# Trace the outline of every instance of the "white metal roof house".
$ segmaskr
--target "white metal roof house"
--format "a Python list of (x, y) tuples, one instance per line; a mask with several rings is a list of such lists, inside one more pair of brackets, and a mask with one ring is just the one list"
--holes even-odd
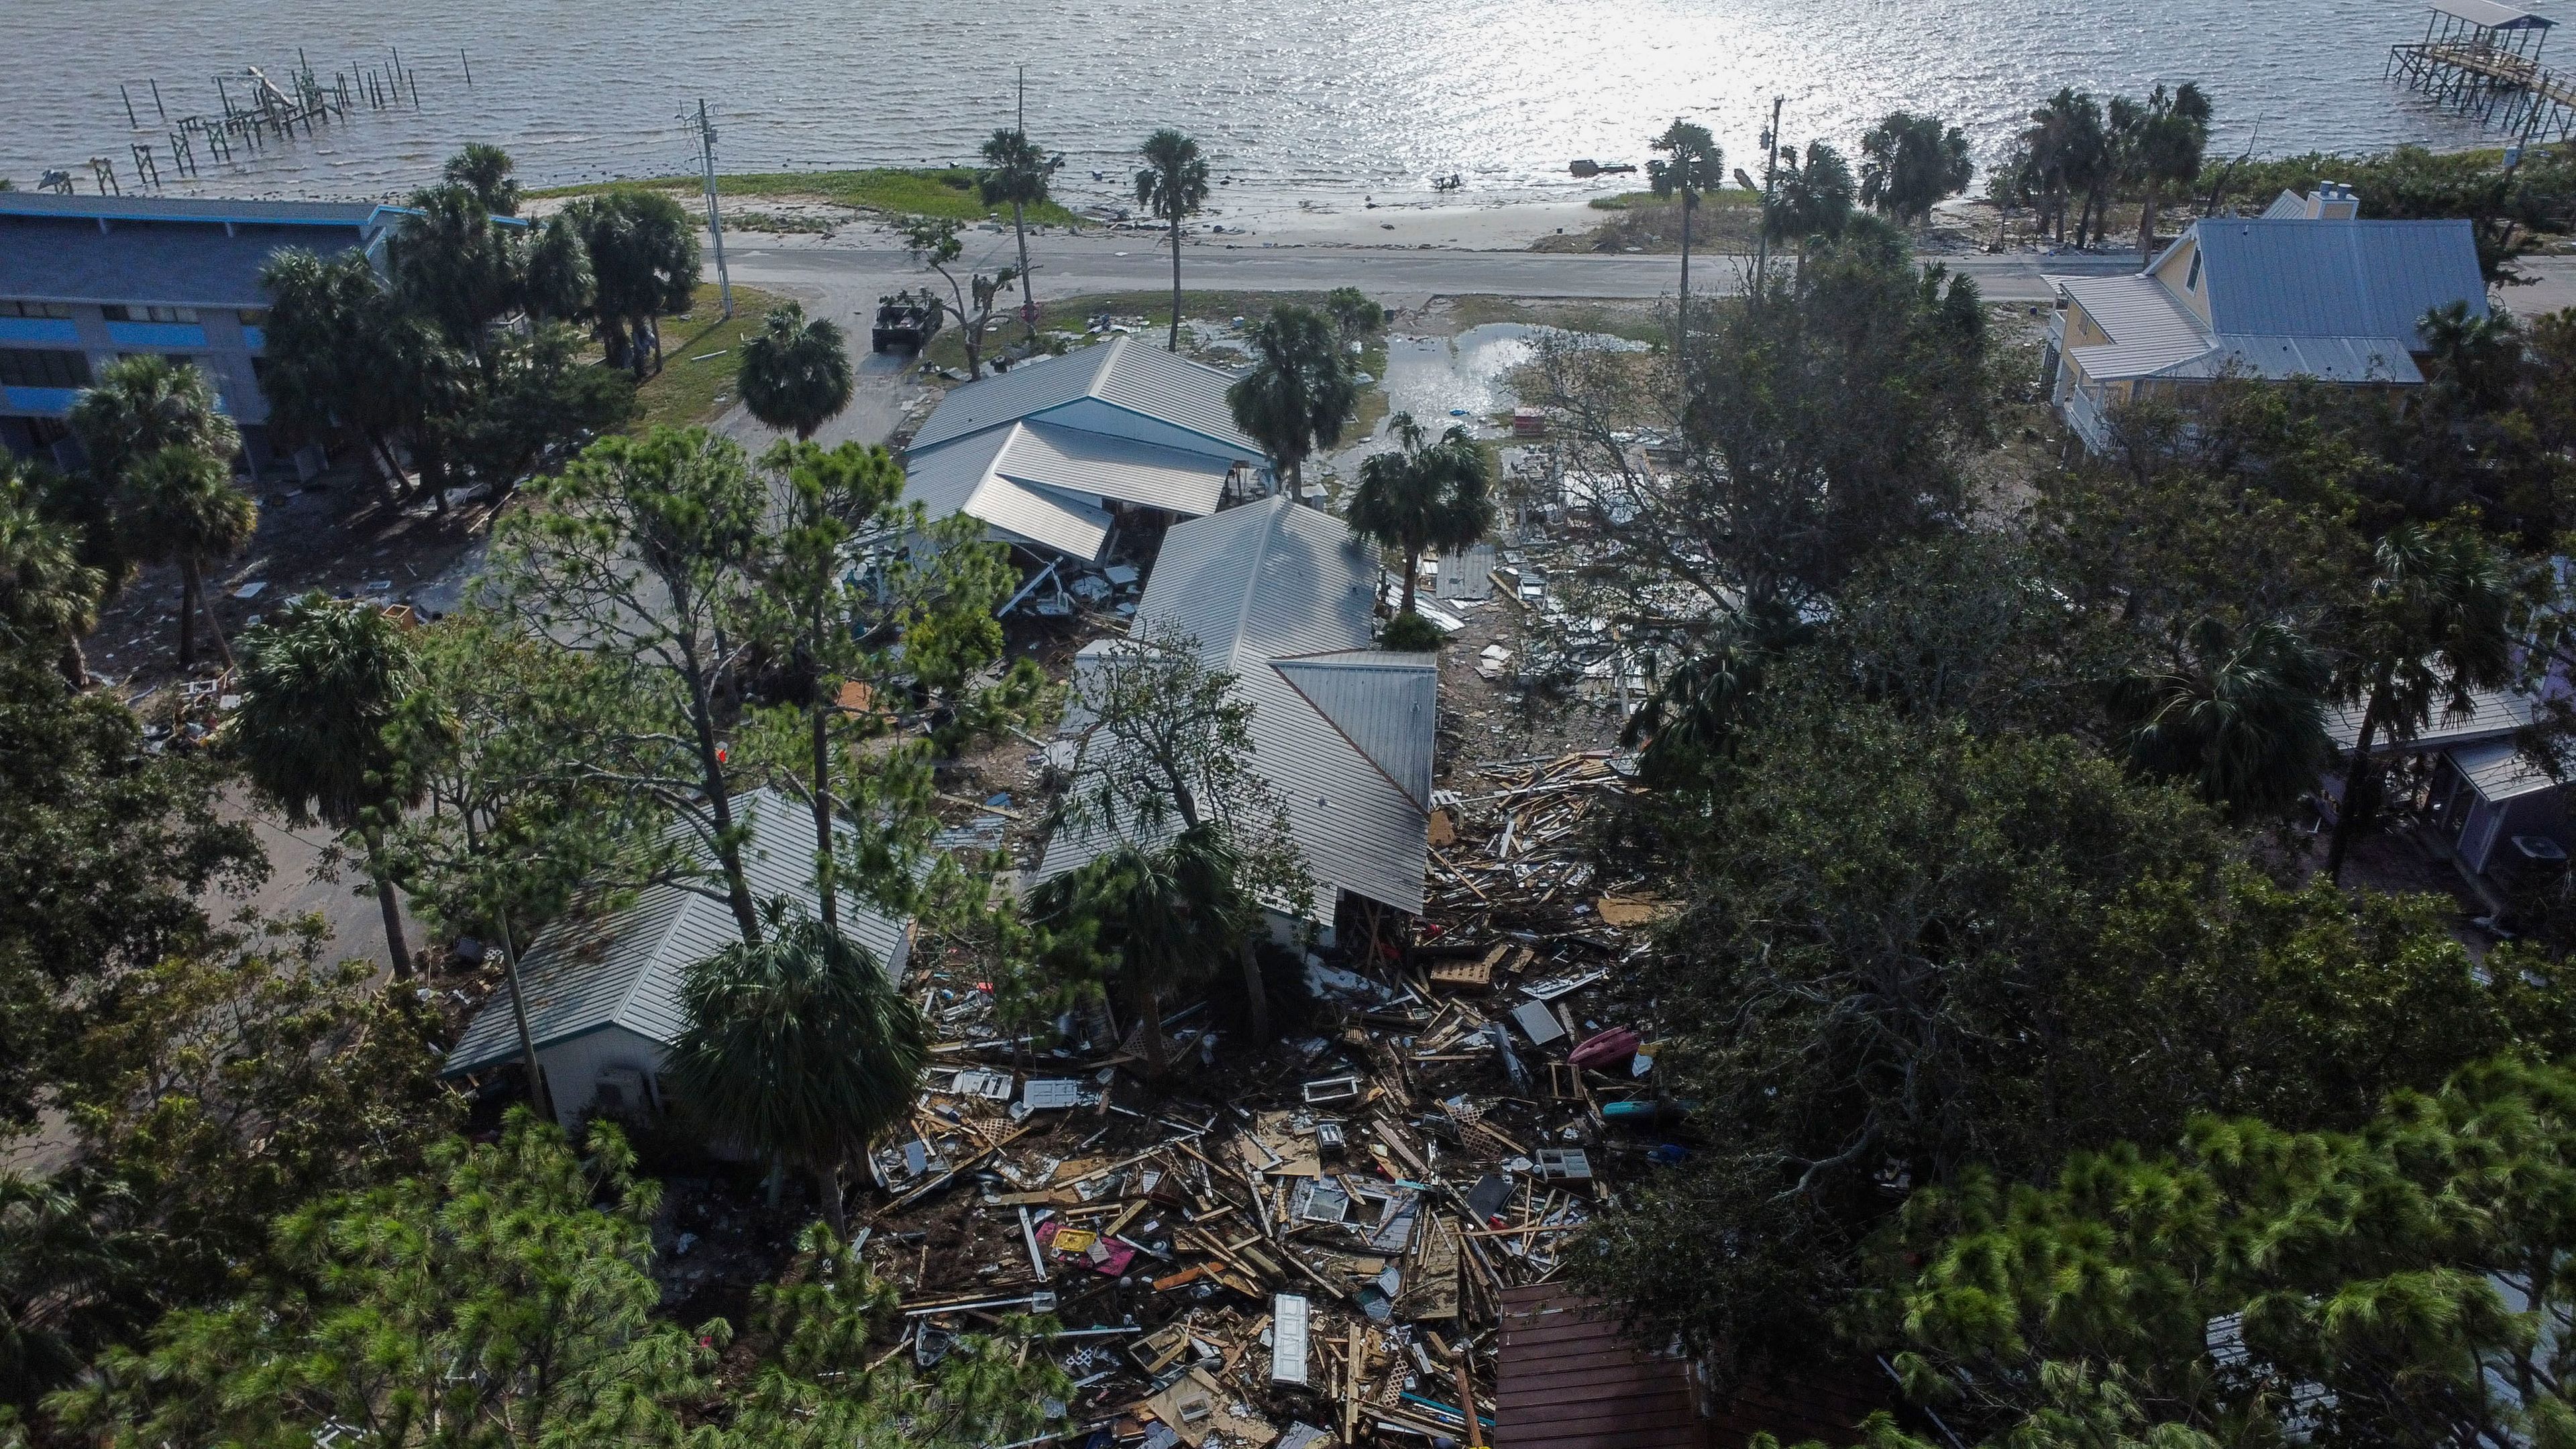
[(2279, 380), (2302, 377), (2352, 386), (2402, 387), (2422, 384), (2420, 323), (2428, 311), (2459, 301), (2481, 317), (2488, 305), (2470, 223), (2464, 220), (2364, 220), (2349, 189), (2329, 184), (2307, 198), (2285, 192), (2261, 218), (2200, 218), (2139, 274), (2121, 276), (2054, 276), (2060, 310), (2051, 330), (2052, 400), (2089, 447), (2108, 447), (2107, 410), (2145, 396), (2168, 394), (2224, 376)]
[[(590, 1109), (631, 1110), (661, 1106), (660, 1067), (688, 1021), (679, 990), (686, 968), (740, 941), (738, 927), (726, 903), (681, 886), (664, 884), (646, 888), (625, 908), (597, 914), (576, 911), (541, 930), (521, 957), (531, 1032), (560, 1123), (570, 1131)], [(788, 900), (811, 913), (820, 911), (813, 879), (811, 815), (798, 805), (762, 788), (736, 798), (737, 812), (753, 831), (744, 860), (755, 898)], [(448, 1055), (442, 1074), (453, 1078), (522, 1060), (507, 985), (478, 1012)], [(844, 932), (862, 945), (899, 981), (908, 957), (911, 929), (844, 894), (839, 906)]]
[(1234, 377), (1124, 335), (1062, 356), (1032, 360), (949, 392), (919, 430), (907, 451), (905, 502), (919, 502), (933, 519), (964, 513), (984, 521), (998, 540), (1086, 560), (1102, 556), (1120, 513), (1141, 508), (1184, 519), (1214, 513), (1227, 498), (1259, 494), (1268, 455), (1236, 427), (1225, 394)]
[[(2373, 754), (2397, 753), (2428, 758), (2432, 763), (2423, 801), (2432, 824), (2468, 873), (2483, 874), (2512, 857), (2514, 836), (2561, 836), (2568, 818), (2559, 783), (2521, 750), (2514, 736), (2534, 723), (2536, 712), (2531, 696), (2511, 689), (2475, 693), (2466, 711), (2438, 710), (2416, 738), (2395, 746), (2382, 737), (2375, 740)], [(2358, 735), (2361, 713), (2358, 704), (2329, 708), (2325, 724), (2338, 751), (2348, 756)], [(2343, 773), (2337, 768), (2323, 784), (2330, 802), (2339, 796)]]
[[(1437, 666), (1434, 656), (1384, 652), (1371, 645), (1378, 560), (1339, 519), (1277, 497), (1173, 526), (1139, 605), (1135, 628), (1194, 639), (1204, 658), (1234, 674), (1252, 707), (1253, 765), (1281, 799), (1315, 889), (1315, 924), (1329, 931), (1341, 894), (1419, 915), (1423, 902), (1437, 707)], [(1106, 834), (1059, 834), (1049, 841), (1035, 881), (1062, 874), (1099, 855), (1112, 841)], [(1104, 640), (1084, 650), (1087, 659), (1112, 646)]]

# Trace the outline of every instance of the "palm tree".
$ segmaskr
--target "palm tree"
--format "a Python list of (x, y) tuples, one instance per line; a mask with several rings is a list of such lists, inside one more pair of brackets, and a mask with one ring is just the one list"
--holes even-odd
[(2130, 154), (2135, 174), (2144, 189), (2140, 223), (2141, 259), (2152, 257), (2157, 208), (2161, 189), (2169, 185), (2187, 188), (2200, 174), (2212, 111), (2211, 104), (2194, 82), (2185, 82), (2170, 93), (2160, 84), (2154, 87), (2131, 136)]
[(1294, 496), (1302, 496), (1302, 464), (1319, 447), (1331, 444), (1356, 412), (1359, 389), (1333, 323), (1313, 308), (1283, 303), (1252, 329), (1249, 339), (1256, 359), (1252, 368), (1230, 386), (1226, 395), (1237, 426), (1270, 450)]
[(2021, 134), (2048, 226), (2055, 241), (2064, 242), (2066, 209), (2072, 193), (2089, 190), (2103, 155), (2104, 124), (2099, 103), (2088, 93), (2065, 87), (2029, 114), (2029, 125)]
[(1241, 887), (1242, 856), (1217, 825), (1193, 821), (1159, 849), (1125, 842), (1076, 869), (1046, 881), (1031, 897), (1031, 919), (1039, 925), (1048, 955), (1060, 965), (1114, 979), (1131, 1015), (1141, 1026), (1150, 1070), (1160, 1078), (1170, 1067), (1160, 1011), (1163, 994), (1207, 978), (1229, 955), (1243, 962), (1250, 1007), (1258, 1014), (1263, 1006), (1258, 966), (1248, 947), (1261, 908)]
[(2431, 377), (2436, 391), (2458, 399), (2477, 414), (2500, 412), (2508, 408), (2529, 369), (2530, 349), (2513, 315), (2499, 308), (2481, 316), (2470, 315), (2466, 301), (2454, 301), (2426, 311), (2418, 325), (2433, 363)]
[(120, 1182), (32, 1176), (12, 1171), (0, 1174), (0, 1382), (18, 1386), (12, 1397), (51, 1389), (72, 1379), (89, 1359), (93, 1340), (104, 1330), (117, 1335), (137, 1326), (138, 1295), (116, 1290), (137, 1287), (148, 1250), (144, 1232), (117, 1224), (133, 1220), (134, 1193)]
[(720, 1135), (770, 1162), (800, 1167), (815, 1177), (826, 1221), (836, 1234), (847, 1232), (842, 1170), (883, 1132), (908, 1118), (930, 1046), (925, 1022), (866, 949), (818, 920), (800, 917), (779, 921), (760, 944), (738, 943), (689, 968), (681, 990), (689, 1021), (675, 1042), (666, 1069), (678, 1094), (710, 1119)]
[(131, 471), (121, 522), (137, 558), (147, 562), (175, 562), (182, 573), (183, 597), (180, 613), (179, 663), (183, 671), (194, 662), (193, 622), (201, 607), (227, 668), (235, 662), (203, 583), (205, 565), (233, 557), (246, 548), (256, 529), (259, 511), (253, 498), (232, 485), (228, 466), (217, 457), (175, 444), (138, 462)]
[(1491, 528), (1495, 515), (1485, 458), (1464, 428), (1451, 426), (1436, 443), (1426, 445), (1424, 432), (1409, 414), (1396, 414), (1389, 426), (1402, 443), (1398, 451), (1373, 455), (1361, 463), (1361, 479), (1345, 517), (1353, 531), (1383, 546), (1402, 550), (1406, 560), (1400, 613), (1413, 613), (1416, 606), (1416, 579), (1422, 554), (1434, 546), (1446, 551), (1470, 547)]
[(2240, 821), (2280, 816), (2312, 790), (2333, 756), (2323, 716), (2333, 673), (2321, 654), (2286, 626), (2270, 621), (2239, 633), (2219, 619), (2205, 617), (2172, 638), (2170, 656), (2161, 668), (2127, 676), (2114, 689), (2114, 713), (2128, 725), (2128, 752), (2133, 765), (2149, 774), (2192, 781), (2202, 799)]
[(229, 485), (229, 461), (240, 449), (240, 437), (207, 375), (195, 366), (150, 353), (124, 357), (102, 369), (93, 385), (76, 398), (68, 422), (86, 454), (97, 497), (113, 519), (118, 544), (133, 561), (179, 560), (185, 589), (180, 621), (182, 668), (193, 662), (193, 622), (200, 593), (198, 571), (206, 560), (230, 556), (245, 546), (257, 520), (255, 504)]
[(596, 284), (588, 252), (570, 218), (560, 213), (547, 219), (524, 250), (520, 272), (520, 303), (532, 317), (572, 322), (591, 315), (596, 299)]
[(1051, 176), (1065, 163), (1063, 155), (1048, 156), (1031, 142), (1023, 129), (1014, 127), (996, 130), (980, 149), (989, 166), (979, 174), (979, 195), (986, 206), (1008, 203), (1011, 208), (1019, 258), (1019, 274), (1024, 300), (1023, 318), (1030, 338), (1035, 336), (1035, 313), (1024, 209), (1049, 201)]
[(737, 369), (737, 391), (753, 416), (770, 427), (793, 430), (799, 442), (810, 439), (820, 426), (848, 406), (853, 390), (853, 374), (840, 327), (828, 318), (807, 319), (800, 305), (791, 301), (769, 311), (762, 331), (743, 341)]
[(1723, 153), (1706, 127), (1675, 119), (1666, 131), (1649, 142), (1653, 149), (1669, 153), (1670, 159), (1650, 159), (1647, 166), (1651, 190), (1656, 197), (1681, 197), (1681, 255), (1677, 325), (1686, 341), (1691, 225), (1699, 193), (1712, 183), (1722, 183)]
[(275, 254), (263, 269), (260, 282), (272, 301), (266, 334), (268, 367), (264, 385), (275, 424), (304, 437), (326, 438), (344, 428), (354, 430), (371, 465), (398, 491), (404, 470), (392, 439), (406, 411), (391, 381), (407, 371), (397, 363), (408, 328), (398, 323), (396, 306), (366, 256), (354, 249), (326, 261), (309, 250), (289, 249)]
[(1808, 240), (1818, 237), (1839, 238), (1853, 213), (1857, 189), (1848, 163), (1832, 146), (1819, 142), (1809, 144), (1802, 159), (1794, 148), (1782, 148), (1783, 163), (1777, 171), (1775, 196), (1767, 223), (1771, 240), (1796, 244), (1802, 257)]
[(1973, 163), (1964, 133), (1957, 126), (1944, 126), (1938, 117), (1898, 111), (1890, 113), (1862, 137), (1861, 202), (1902, 223), (1926, 224), (1935, 203), (1964, 189), (1973, 175)]
[(645, 355), (649, 345), (653, 367), (661, 363), (657, 317), (690, 308), (701, 269), (694, 223), (685, 209), (669, 195), (652, 191), (619, 191), (576, 202), (565, 211), (590, 260), (595, 292), (593, 311), (611, 365), (629, 366), (639, 379), (647, 374)]
[(121, 358), (101, 369), (94, 384), (78, 395), (67, 422), (87, 455), (89, 470), (111, 491), (124, 489), (138, 462), (175, 446), (227, 461), (241, 449), (238, 429), (222, 409), (213, 381), (200, 369), (161, 354), (144, 353)]
[(416, 192), (408, 202), (414, 214), (389, 245), (392, 289), (415, 314), (430, 319), (453, 347), (472, 353), (487, 382), (491, 379), (496, 343), (493, 324), (521, 306), (524, 289), (517, 256), (472, 188), (448, 184)]
[(486, 211), (495, 216), (516, 216), (521, 187), (513, 177), (515, 166), (512, 157), (502, 148), (485, 143), (467, 143), (445, 162), (442, 171), (442, 180), (449, 184), (463, 186), (472, 192)]
[(386, 730), (423, 681), (420, 667), (404, 632), (379, 608), (335, 601), (317, 592), (292, 601), (275, 618), (246, 631), (238, 689), (241, 701), (227, 734), (253, 785), (282, 809), (291, 825), (301, 828), (319, 821), (360, 841), (379, 903), (393, 974), (401, 980), (413, 973), (384, 841), (406, 802), (391, 794), (397, 764)]
[(1209, 192), (1209, 169), (1197, 143), (1177, 129), (1166, 127), (1156, 130), (1139, 148), (1146, 163), (1134, 176), (1137, 203), (1168, 223), (1173, 262), (1173, 312), (1167, 350), (1177, 353), (1181, 308), (1180, 256), (1183, 219), (1199, 211)]
[(2472, 533), (2408, 523), (2383, 536), (2374, 553), (2375, 571), (2369, 598), (2361, 605), (2342, 685), (2346, 696), (2364, 704), (2325, 869), (2337, 882), (2363, 812), (2359, 807), (2376, 766), (2370, 747), (2382, 729), (2395, 741), (2411, 740), (2431, 721), (2437, 703), (2454, 712), (2471, 708), (2473, 692), (2500, 688), (2513, 676), (2510, 628), (2515, 589), (2496, 553)]
[(49, 644), (59, 647), (60, 668), (73, 689), (86, 689), (89, 681), (80, 639), (95, 628), (107, 581), (102, 571), (84, 564), (76, 531), (43, 515), (31, 488), (21, 484), (9, 463), (0, 459), (0, 639), (29, 650)]

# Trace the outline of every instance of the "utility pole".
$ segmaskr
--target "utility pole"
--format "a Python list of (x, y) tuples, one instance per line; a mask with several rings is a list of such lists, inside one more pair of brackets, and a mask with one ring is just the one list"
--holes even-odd
[(1777, 158), (1779, 150), (1779, 127), (1783, 98), (1775, 96), (1770, 126), (1763, 134), (1762, 140), (1766, 156), (1762, 187), (1761, 218), (1761, 233), (1757, 255), (1755, 294), (1759, 297), (1767, 271), (1767, 258), (1770, 245), (1771, 214)]
[(702, 98), (698, 104), (697, 123), (701, 138), (707, 214), (719, 278), (722, 315), (729, 320), (734, 311), (724, 250), (716, 172), (713, 157), (716, 134), (709, 118), (705, 102)]
[(1681, 208), (1681, 255), (1678, 299), (1676, 361), (1686, 363), (1688, 334), (1687, 327), (1692, 210), (1692, 177), (1689, 138), (1683, 130), (1681, 118), (1676, 116), (1671, 134), (1675, 140), (1675, 162)]

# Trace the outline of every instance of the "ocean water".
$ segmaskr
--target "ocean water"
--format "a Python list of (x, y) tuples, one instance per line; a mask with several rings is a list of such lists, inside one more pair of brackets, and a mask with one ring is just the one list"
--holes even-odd
[[(5, 0), (0, 19), (14, 62), (0, 69), (0, 173), (28, 186), (43, 167), (72, 168), (89, 191), (86, 157), (112, 156), (131, 185), (130, 143), (166, 139), (148, 81), (171, 117), (217, 110), (217, 74), (291, 70), (300, 49), (321, 75), (385, 65), (397, 49), (418, 80), (421, 108), (377, 113), (206, 172), (192, 189), (233, 194), (386, 195), (420, 183), (458, 142), (489, 139), (510, 148), (531, 185), (695, 170), (694, 106), (703, 96), (719, 128), (718, 165), (734, 171), (960, 161), (1012, 113), (1022, 64), (1031, 134), (1070, 155), (1061, 188), (1070, 203), (1112, 199), (1132, 172), (1134, 144), (1156, 125), (1176, 125), (1200, 138), (1235, 197), (1427, 196), (1432, 177), (1460, 175), (1470, 198), (1574, 196), (1598, 187), (1567, 176), (1570, 159), (1644, 161), (1646, 139), (1676, 115), (1707, 123), (1736, 163), (1754, 161), (1771, 96), (1785, 98), (1784, 140), (1852, 142), (1886, 110), (1929, 110), (1963, 124), (1985, 157), (1998, 153), (2031, 104), (2061, 84), (2136, 94), (2157, 81), (2198, 80), (2219, 108), (2214, 153), (2473, 144), (2480, 131), (2381, 80), (2388, 46), (2420, 35), (2425, 11), (2411, 0), (1374, 0), (1242, 0), (1186, 7), (1163, 0), (742, 0), (730, 6), (667, 0), (405, 0), (370, 6), (295, 0)], [(129, 131), (118, 82), (133, 96), (144, 130)]]

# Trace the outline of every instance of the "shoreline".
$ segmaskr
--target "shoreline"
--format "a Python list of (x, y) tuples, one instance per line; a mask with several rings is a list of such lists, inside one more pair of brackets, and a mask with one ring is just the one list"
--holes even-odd
[[(1309, 198), (1205, 212), (1186, 223), (1184, 235), (1190, 246), (1230, 249), (1535, 252), (1542, 241), (1585, 234), (1616, 215), (1582, 200), (1499, 198), (1481, 200), (1323, 201)], [(903, 245), (900, 227), (885, 214), (815, 196), (767, 194), (722, 197), (728, 235), (757, 236), (760, 246), (793, 250), (863, 241), (899, 251)], [(1997, 218), (1992, 205), (1981, 200), (1956, 197), (1936, 208), (1934, 230), (1916, 237), (1917, 250), (1928, 257), (1982, 253)], [(1031, 224), (1030, 238), (1130, 239), (1137, 249), (1158, 249), (1166, 232), (1161, 226), (1084, 217), (1079, 228)], [(529, 201), (521, 214), (541, 218), (576, 198), (559, 194)], [(968, 223), (968, 235), (1010, 236), (1008, 221)], [(1725, 246), (1702, 246), (1693, 253), (1715, 261), (1754, 253)], [(2075, 254), (2103, 259), (2135, 249), (2114, 244)], [(2056, 255), (2051, 249), (2023, 244), (2007, 249), (2012, 254)], [(1671, 249), (1620, 250), (1631, 255), (1676, 255)]]

